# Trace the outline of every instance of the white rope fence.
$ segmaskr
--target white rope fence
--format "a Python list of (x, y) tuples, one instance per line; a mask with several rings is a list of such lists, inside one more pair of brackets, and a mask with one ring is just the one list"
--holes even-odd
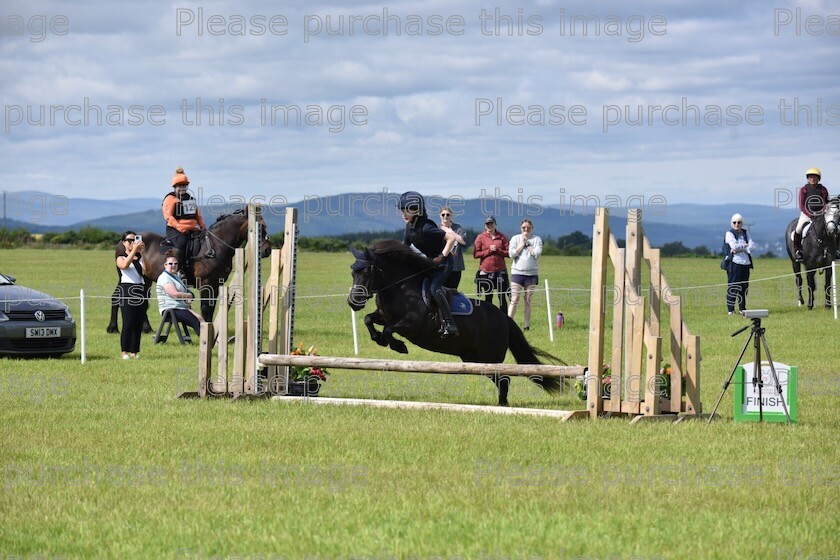
[[(109, 295), (89, 295), (81, 288), (78, 297), (56, 297), (56, 299), (65, 303), (78, 300), (80, 304), (79, 326), (80, 356), (81, 363), (86, 363), (86, 307), (85, 302), (91, 300), (107, 300), (118, 304), (124, 300), (137, 300), (137, 297), (125, 297), (115, 296), (113, 292)], [(550, 287), (548, 279), (544, 279), (544, 287), (547, 315), (547, 323), (550, 341), (554, 342), (554, 333), (555, 325), (552, 314), (551, 293), (591, 293), (591, 288), (582, 288)], [(832, 282), (830, 288), (834, 320), (838, 320), (838, 293), (836, 261), (830, 265), (811, 270), (817, 272), (832, 269)], [(672, 293), (728, 287), (728, 282), (690, 286), (670, 287)], [(325, 294), (301, 295), (299, 290), (295, 290), (295, 301), (331, 298), (346, 298), (348, 292)], [(750, 285), (796, 277), (794, 273), (789, 273), (770, 277), (749, 279)], [(351, 311), (351, 320), (355, 355), (359, 355), (359, 344), (355, 310)], [(18, 300), (5, 300), (3, 305), (10, 306), (19, 303), (33, 301), (29, 299), (20, 299)], [(487, 294), (475, 292), (463, 292), (467, 297), (480, 299)], [(151, 295), (148, 299), (150, 306), (157, 296), (153, 290)], [(195, 302), (210, 301), (210, 298), (195, 298)], [(510, 290), (505, 295), (510, 297)]]

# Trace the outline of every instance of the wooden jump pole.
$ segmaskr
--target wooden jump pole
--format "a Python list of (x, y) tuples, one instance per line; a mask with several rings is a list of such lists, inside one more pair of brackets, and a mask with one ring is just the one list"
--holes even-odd
[(572, 378), (584, 374), (584, 366), (565, 366), (526, 364), (495, 364), (468, 362), (445, 362), (392, 360), (296, 355), (262, 354), (259, 358), (259, 363), (264, 366), (296, 366), (381, 371), (447, 374), (492, 375), (555, 378)]

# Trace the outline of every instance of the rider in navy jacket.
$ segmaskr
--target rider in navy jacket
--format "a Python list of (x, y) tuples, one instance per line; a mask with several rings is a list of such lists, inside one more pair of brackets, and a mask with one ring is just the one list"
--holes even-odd
[(451, 255), (452, 250), (459, 236), (453, 232), (448, 232), (441, 229), (427, 216), (425, 201), (422, 195), (414, 191), (407, 191), (401, 195), (398, 206), (402, 212), (406, 225), (403, 243), (409, 246), (413, 246), (431, 260), (437, 267), (430, 274), (430, 281), (429, 292), (434, 299), (443, 317), (443, 324), (441, 328), (441, 337), (459, 336), (458, 329), (453, 319), (443, 285), (451, 271), (453, 259)]

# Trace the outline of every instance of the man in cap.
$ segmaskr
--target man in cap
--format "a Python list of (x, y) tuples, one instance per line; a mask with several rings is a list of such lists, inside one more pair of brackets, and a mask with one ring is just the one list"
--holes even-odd
[(177, 256), (179, 263), (179, 268), (184, 274), (188, 274), (187, 259), (192, 237), (207, 228), (201, 215), (196, 201), (187, 190), (189, 181), (182, 167), (178, 167), (175, 171), (172, 181), (173, 191), (167, 194), (162, 203), (162, 211), (166, 226), (166, 238), (177, 250)]
[(797, 262), (802, 262), (803, 258), (802, 249), (802, 234), (804, 226), (811, 221), (814, 215), (818, 215), (823, 212), (829, 198), (827, 189), (820, 183), (821, 177), (821, 171), (817, 168), (811, 168), (806, 171), (807, 183), (800, 188), (798, 200), (800, 212), (800, 216), (795, 229), (793, 242), (794, 246), (794, 257)]
[(443, 286), (452, 269), (452, 249), (459, 239), (458, 235), (451, 231), (444, 231), (428, 218), (424, 198), (416, 191), (407, 191), (401, 195), (398, 206), (406, 223), (403, 244), (413, 246), (431, 260), (436, 266), (429, 275), (429, 291), (443, 317), (440, 333), (443, 338), (459, 336), (459, 332), (451, 313), (445, 290)]
[(509, 240), (504, 234), (496, 229), (496, 220), (491, 214), (485, 217), (485, 229), (477, 236), (474, 246), (474, 258), (480, 259), (479, 268), (475, 279), (478, 295), (486, 294), (485, 301), (491, 304), (494, 290), (498, 293), (499, 307), (506, 312), (508, 307), (507, 296), (509, 289), (509, 281), (505, 262), (509, 249)]

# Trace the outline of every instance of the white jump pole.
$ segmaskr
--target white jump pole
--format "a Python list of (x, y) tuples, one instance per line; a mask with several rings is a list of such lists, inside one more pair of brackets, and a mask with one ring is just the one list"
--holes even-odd
[(355, 310), (351, 309), (351, 320), (353, 337), (354, 349), (354, 353), (357, 357), (359, 354), (358, 337), (356, 321), (356, 315)]
[[(86, 361), (86, 350), (85, 327), (85, 298), (84, 289), (80, 289), (80, 326), (81, 332), (80, 336), (81, 354), (81, 362), (83, 365)], [(835, 309), (835, 316), (836, 314), (836, 307)]]
[(550, 337), (550, 341), (554, 343), (554, 338), (552, 316), (552, 308), (550, 302), (550, 297), (549, 282), (547, 278), (544, 280), (545, 286), (546, 299), (547, 307), (547, 311), (548, 325)]
[(838, 295), (837, 280), (836, 261), (832, 261), (831, 265), (832, 267), (832, 292), (833, 296), (832, 299), (834, 318), (836, 321), (838, 318)]

